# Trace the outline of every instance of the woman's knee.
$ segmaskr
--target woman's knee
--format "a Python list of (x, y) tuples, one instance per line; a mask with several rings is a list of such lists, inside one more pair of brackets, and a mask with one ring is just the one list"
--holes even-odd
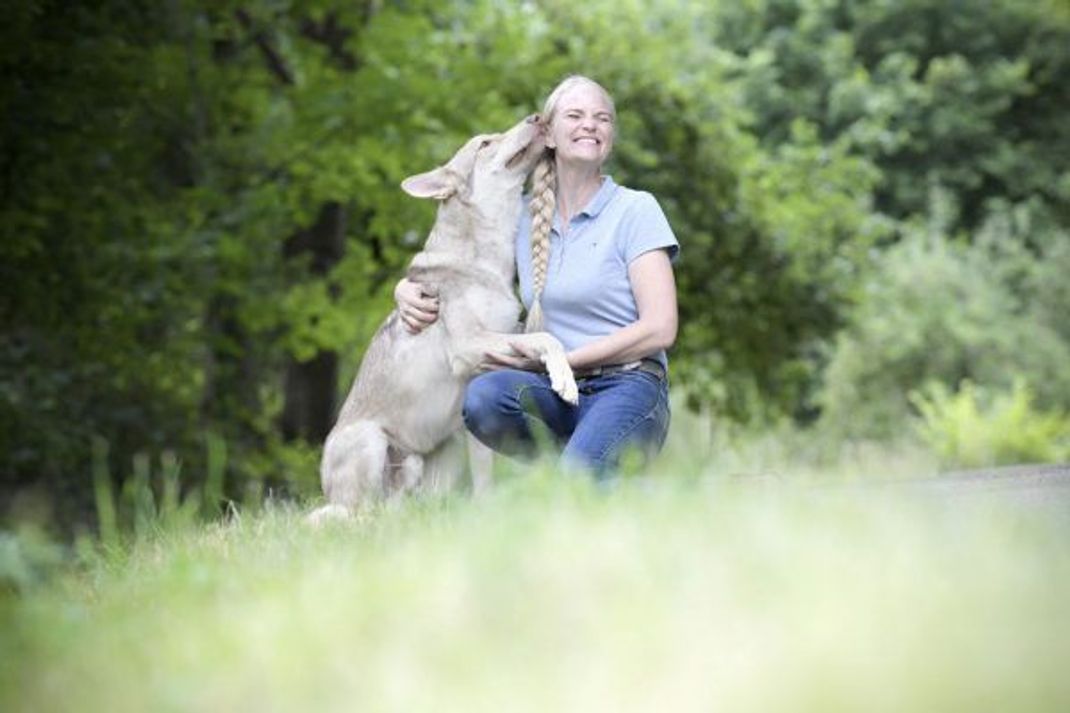
[(465, 424), (471, 432), (478, 436), (485, 434), (493, 436), (503, 431), (511, 432), (523, 427), (523, 408), (521, 401), (524, 393), (530, 385), (528, 381), (536, 377), (525, 372), (515, 372), (506, 370), (488, 372), (477, 376), (468, 385), (465, 392), (462, 414)]
[(668, 430), (670, 415), (667, 390), (663, 384), (658, 384), (652, 389), (642, 381), (635, 380), (627, 385), (603, 396), (603, 401), (588, 413), (584, 423), (580, 424), (570, 440), (562, 458), (574, 466), (589, 470), (600, 476), (617, 470), (623, 460), (632, 463), (647, 462), (661, 450)]
[(469, 432), (486, 445), (499, 452), (520, 456), (530, 454), (532, 438), (523, 401), (524, 395), (537, 385), (538, 377), (534, 374), (504, 370), (481, 374), (471, 381), (466, 389), (462, 414), (465, 425)]
[(574, 439), (568, 443), (562, 455), (562, 462), (571, 469), (588, 471), (599, 479), (615, 474), (626, 462), (630, 467), (640, 467), (654, 458), (663, 446), (667, 429), (657, 417), (647, 417), (632, 425), (629, 429), (612, 440), (589, 438)]

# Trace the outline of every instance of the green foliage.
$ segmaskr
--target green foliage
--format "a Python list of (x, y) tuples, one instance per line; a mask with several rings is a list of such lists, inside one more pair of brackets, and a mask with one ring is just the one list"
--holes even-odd
[(716, 3), (711, 24), (720, 43), (745, 59), (742, 81), (762, 139), (775, 146), (789, 138), (791, 124), (801, 116), (819, 126), (824, 140), (844, 140), (879, 166), (884, 181), (877, 193), (877, 208), (898, 219), (926, 210), (929, 182), (944, 184), (962, 201), (962, 223), (953, 227), (976, 228), (990, 199), (1004, 197), (1016, 201), (1034, 197), (1066, 219), (1065, 161), (1051, 161), (1052, 156), (1070, 156), (1070, 137), (1064, 129), (1066, 78), (1070, 72), (1070, 14), (1059, 0), (1053, 2), (908, 0), (901, 2), (828, 2), (821, 0), (758, 0), (747, 3)]
[(1070, 417), (1064, 413), (1039, 411), (1035, 408), (1033, 391), (1023, 380), (1017, 379), (1010, 391), (993, 391), (977, 387), (970, 381), (964, 381), (955, 394), (941, 383), (932, 383), (927, 388), (912, 392), (909, 398), (921, 414), (917, 429), (922, 440), (936, 452), (946, 467), (973, 468), (1022, 463), (1057, 463), (1070, 460)]
[[(90, 477), (96, 436), (109, 443), (108, 469), (117, 483), (136, 477), (134, 455), (173, 452), (192, 488), (209, 472), (203, 434), (216, 434), (227, 446), (226, 496), (313, 488), (316, 446), (283, 431), (290, 368), (338, 354), (338, 391), (345, 390), (365, 344), (391, 306), (390, 288), (425, 234), (434, 208), (397, 190), (402, 178), (440, 163), (470, 134), (507, 125), (536, 109), (548, 89), (567, 72), (589, 73), (608, 85), (618, 102), (620, 138), (611, 170), (622, 183), (656, 194), (684, 247), (677, 267), (682, 331), (672, 357), (674, 382), (687, 388), (691, 404), (734, 419), (811, 420), (822, 405), (828, 418), (873, 434), (894, 432), (910, 409), (904, 394), (933, 377), (950, 386), (965, 376), (999, 389), (1013, 369), (1038, 387), (1038, 405), (1065, 408), (1069, 386), (1058, 364), (1068, 354), (1070, 139), (1064, 129), (1070, 60), (1070, 15), (1059, 1), (831, 2), (826, 0), (502, 2), (284, 0), (72, 3), (15, 1), (0, 32), (0, 185), (0, 486), (5, 494), (33, 488), (55, 496), (61, 521), (75, 523), (96, 510)], [(927, 248), (911, 236), (939, 222)], [(935, 190), (947, 197), (937, 221), (930, 205)], [(933, 270), (912, 285), (914, 267)]]
[[(926, 232), (920, 228), (898, 244), (882, 252), (846, 329), (837, 337), (826, 372), (822, 395), (824, 423), (847, 436), (882, 437), (901, 435), (911, 413), (908, 393), (931, 380), (954, 386), (964, 379), (993, 388), (1010, 389), (1017, 374), (1038, 386), (1037, 401), (1044, 408), (1065, 408), (1070, 402), (1070, 376), (1064, 366), (1070, 362), (1070, 345), (1058, 331), (1062, 320), (1054, 320), (1050, 301), (1057, 299), (1060, 291), (1048, 292), (1050, 267), (1009, 241), (980, 240), (973, 244), (949, 241), (940, 234), (938, 221)], [(1015, 285), (1024, 273), (1041, 288), (1023, 289)], [(1063, 315), (1070, 302), (1058, 307)]]
[(201, 485), (182, 492), (182, 467), (173, 451), (161, 452), (156, 470), (148, 453), (134, 454), (132, 475), (123, 481), (118, 496), (114, 491), (114, 479), (108, 467), (108, 445), (101, 439), (95, 439), (93, 445), (93, 481), (100, 540), (105, 547), (114, 548), (133, 538), (145, 538), (192, 525), (218, 516), (224, 503), (223, 488), (226, 454), (224, 441), (214, 436), (206, 438), (207, 472)]
[(0, 609), (8, 596), (26, 594), (46, 584), (64, 571), (69, 564), (65, 549), (49, 537), (44, 531), (36, 527), (23, 527), (20, 531), (12, 532), (0, 529)]

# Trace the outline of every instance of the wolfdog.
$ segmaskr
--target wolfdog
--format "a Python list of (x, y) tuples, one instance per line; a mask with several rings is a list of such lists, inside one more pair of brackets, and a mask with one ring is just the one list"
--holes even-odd
[(396, 310), (388, 316), (371, 341), (337, 421), (326, 440), (321, 463), (321, 482), (328, 504), (311, 514), (314, 522), (350, 514), (359, 504), (419, 488), (451, 488), (458, 471), (456, 437), (462, 429), (461, 408), (466, 382), (479, 371), (486, 352), (510, 352), (514, 343), (539, 356), (548, 372), (554, 392), (570, 403), (578, 402), (577, 386), (560, 341), (546, 333), (518, 334), (520, 306), (514, 291), (516, 234), (524, 182), (543, 150), (543, 130), (539, 116), (529, 117), (502, 134), (476, 136), (465, 144), (448, 163), (431, 171), (407, 178), (401, 186), (410, 196), (440, 200), (437, 217), (424, 248), (410, 262), (408, 277), (439, 296), (439, 318), (418, 335), (407, 332)]

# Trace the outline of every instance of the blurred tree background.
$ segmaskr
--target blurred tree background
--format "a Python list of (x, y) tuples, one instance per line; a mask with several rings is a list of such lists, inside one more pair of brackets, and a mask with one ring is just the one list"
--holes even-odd
[(546, 92), (568, 72), (594, 75), (614, 93), (620, 115), (618, 146), (611, 170), (619, 181), (658, 196), (684, 248), (678, 268), (682, 329), (673, 357), (674, 382), (692, 407), (758, 426), (786, 419), (839, 439), (897, 439), (922, 417), (935, 434), (961, 401), (1019, 404), (1010, 431), (1035, 415), (1063, 440), (1070, 392), (1070, 8), (1063, 0), (648, 0), (536, 1), (293, 0), (14, 0), (0, 29), (0, 99), (5, 117), (0, 133), (0, 487), (7, 512), (45, 502), (67, 524), (91, 520), (93, 459), (121, 482), (147, 457), (177, 464), (191, 485), (226, 451), (227, 495), (316, 492), (318, 450), (370, 335), (392, 305), (391, 289), (431, 224), (432, 208), (401, 194), (399, 181), (442, 161), (471, 134), (505, 127), (538, 108)]

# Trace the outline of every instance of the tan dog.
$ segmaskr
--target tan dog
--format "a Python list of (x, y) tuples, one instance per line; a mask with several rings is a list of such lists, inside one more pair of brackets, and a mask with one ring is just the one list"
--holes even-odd
[(473, 137), (445, 166), (406, 179), (401, 186), (411, 196), (441, 200), (436, 220), (423, 250), (414, 257), (407, 272), (410, 280), (437, 290), (440, 314), (434, 324), (415, 336), (407, 332), (395, 309), (373, 337), (336, 424), (326, 439), (321, 465), (322, 486), (329, 504), (312, 513), (312, 521), (347, 515), (361, 503), (420, 487), (449, 488), (458, 474), (456, 436), (462, 428), (461, 407), (466, 383), (478, 372), (487, 352), (510, 352), (513, 342), (540, 356), (548, 372), (554, 391), (571, 404), (578, 401), (577, 387), (561, 343), (547, 333), (517, 334), (520, 306), (514, 291), (516, 234), (524, 181), (544, 148), (539, 117), (533, 115), (503, 134)]

